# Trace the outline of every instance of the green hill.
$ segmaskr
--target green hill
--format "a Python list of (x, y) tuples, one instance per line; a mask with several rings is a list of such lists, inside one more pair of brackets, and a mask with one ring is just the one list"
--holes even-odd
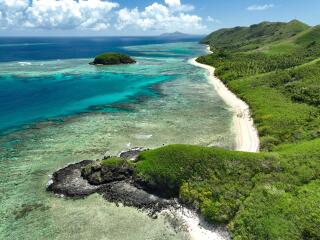
[(296, 40), (296, 44), (304, 46), (308, 46), (311, 44), (320, 43), (320, 25), (316, 26), (312, 28), (307, 29), (309, 30), (303, 32)]
[(252, 25), (249, 27), (238, 27), (227, 29), (222, 29), (212, 33), (201, 41), (203, 43), (212, 45), (218, 48), (237, 49), (245, 47), (253, 49), (258, 48), (265, 44), (293, 37), (300, 33), (309, 29), (309, 26), (297, 20), (294, 20), (288, 23), (274, 22), (263, 22), (259, 24)]
[[(263, 23), (246, 28), (236, 28), (217, 31), (205, 38), (202, 42), (209, 43), (214, 52), (210, 55), (198, 58), (199, 62), (214, 66), (216, 70), (216, 74), (229, 88), (250, 105), (253, 117), (259, 133), (261, 142), (261, 150), (271, 153), (280, 163), (280, 172), (274, 171), (269, 174), (264, 174), (262, 170), (253, 179), (255, 185), (228, 224), (234, 239), (320, 239), (320, 232), (316, 229), (320, 222), (319, 202), (320, 182), (320, 71), (320, 26), (310, 27), (298, 21), (292, 21), (288, 23)], [(259, 161), (257, 156), (257, 166)]]

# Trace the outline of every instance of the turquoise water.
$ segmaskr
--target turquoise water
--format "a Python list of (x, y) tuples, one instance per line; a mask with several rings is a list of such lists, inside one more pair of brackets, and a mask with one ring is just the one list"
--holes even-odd
[[(0, 64), (0, 94), (1, 98), (0, 107), (1, 111), (0, 118), (0, 130), (4, 130), (24, 124), (49, 118), (60, 116), (65, 116), (78, 113), (91, 111), (90, 106), (99, 106), (101, 112), (110, 110), (110, 104), (129, 101), (140, 96), (151, 97), (156, 93), (147, 87), (147, 86), (171, 80), (180, 76), (171, 69), (167, 70), (160, 59), (149, 59), (137, 58), (138, 64), (130, 66), (117, 66), (97, 67), (88, 65), (89, 59), (79, 59), (45, 62), (28, 62), (28, 66), (23, 62), (17, 63), (13, 62), (5, 64)], [(161, 76), (153, 73), (164, 72)]]
[[(124, 49), (137, 56), (138, 64), (127, 66), (117, 66), (97, 68), (87, 64), (89, 59), (66, 59), (62, 60), (0, 63), (0, 86), (13, 86), (17, 89), (16, 108), (8, 107), (8, 102), (1, 101), (1, 109), (7, 113), (0, 118), (4, 130), (0, 139), (0, 239), (108, 239), (112, 240), (139, 239), (188, 239), (184, 231), (175, 231), (163, 215), (155, 220), (151, 219), (144, 213), (133, 208), (119, 207), (105, 201), (98, 194), (79, 200), (63, 199), (46, 192), (45, 187), (52, 172), (70, 163), (86, 159), (96, 159), (105, 154), (115, 154), (122, 150), (137, 146), (153, 148), (172, 143), (200, 144), (206, 146), (234, 147), (234, 135), (230, 128), (233, 114), (217, 94), (207, 80), (205, 71), (188, 64), (188, 58), (206, 53), (204, 47), (196, 43), (172, 43), (168, 44), (131, 46)], [(25, 96), (31, 97), (26, 103)]]

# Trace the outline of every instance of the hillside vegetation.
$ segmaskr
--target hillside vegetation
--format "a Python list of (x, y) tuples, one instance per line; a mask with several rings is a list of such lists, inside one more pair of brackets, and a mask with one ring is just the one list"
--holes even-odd
[(293, 37), (302, 32), (310, 28), (309, 26), (297, 20), (293, 20), (292, 22), (286, 23), (279, 22), (275, 23), (269, 22), (264, 22), (247, 27), (238, 27), (227, 29), (222, 29), (214, 32), (200, 42), (211, 45), (220, 48), (226, 48), (224, 49), (239, 51), (239, 49), (245, 51), (249, 49), (256, 49), (260, 46), (264, 45), (268, 43)]
[[(270, 44), (270, 35), (267, 30), (267, 36), (263, 35), (255, 39), (255, 41), (268, 41), (268, 46), (260, 45), (257, 49), (244, 51), (240, 48), (236, 49), (232, 46), (229, 50), (225, 45), (215, 40), (221, 33), (215, 32), (207, 39), (215, 50), (213, 54), (198, 58), (199, 62), (215, 66), (216, 70), (216, 75), (251, 106), (253, 116), (261, 138), (261, 144), (262, 150), (272, 151), (275, 146), (284, 143), (293, 143), (298, 141), (315, 139), (320, 136), (320, 68), (320, 38), (316, 38), (320, 33), (320, 27), (309, 27), (296, 21), (286, 23), (268, 23), (268, 28), (272, 28), (276, 32), (275, 28), (285, 32), (281, 39), (276, 38), (274, 45)], [(273, 52), (279, 45), (284, 47), (278, 54), (274, 53), (270, 54), (270, 48)], [(233, 36), (235, 31), (226, 29), (223, 35)], [(263, 29), (266, 23), (255, 25)]]
[(166, 186), (175, 196), (179, 196), (180, 200), (188, 205), (197, 208), (207, 221), (227, 224), (233, 239), (241, 240), (246, 239), (284, 239), (288, 240), (301, 239), (319, 239), (320, 231), (318, 227), (320, 223), (320, 150), (320, 139), (307, 142), (283, 146), (272, 153), (245, 153), (205, 147), (184, 145), (173, 145), (145, 152), (140, 155), (136, 168), (137, 174), (156, 186)]
[(209, 35), (202, 42), (209, 44), (215, 53), (198, 58), (199, 62), (214, 66), (218, 77), (234, 92), (250, 105), (255, 123), (258, 129), (261, 141), (261, 153), (244, 153), (216, 148), (184, 145), (173, 145), (143, 152), (132, 166), (136, 175), (155, 187), (160, 186), (173, 196), (178, 196), (182, 202), (199, 210), (207, 221), (227, 224), (233, 239), (238, 240), (255, 239), (259, 240), (274, 239), (292, 240), (307, 239), (320, 239), (320, 68), (320, 27), (312, 27), (295, 20), (288, 23), (272, 23), (266, 22), (248, 27), (240, 27), (220, 30)]
[[(320, 204), (319, 200), (320, 186), (320, 61), (320, 26), (309, 27), (299, 21), (293, 21), (288, 23), (264, 23), (241, 29), (231, 29), (221, 30), (212, 34), (204, 40), (215, 50), (213, 54), (199, 58), (198, 61), (216, 67), (216, 74), (225, 84), (250, 105), (254, 119), (260, 135), (262, 150), (269, 152), (278, 158), (280, 162), (280, 171), (273, 171), (269, 175), (261, 172), (251, 180), (256, 183), (232, 220), (228, 223), (234, 239), (320, 239), (320, 233), (317, 227), (320, 222)], [(246, 40), (235, 38), (242, 31), (247, 31)], [(219, 36), (226, 38), (232, 38), (232, 42), (226, 44)], [(263, 33), (256, 38), (255, 32)]]
[(198, 62), (214, 66), (216, 70), (216, 74), (229, 88), (250, 105), (255, 123), (259, 131), (262, 152), (257, 154), (233, 152), (212, 148), (185, 146), (170, 146), (141, 154), (141, 160), (138, 164), (138, 172), (150, 181), (164, 182), (171, 186), (177, 183), (178, 194), (183, 201), (196, 207), (209, 221), (227, 223), (234, 239), (320, 239), (320, 158), (320, 26), (310, 27), (296, 20), (288, 23), (273, 23), (265, 22), (247, 27), (240, 27), (219, 30), (209, 35), (202, 42), (210, 45), (214, 53), (198, 58)]

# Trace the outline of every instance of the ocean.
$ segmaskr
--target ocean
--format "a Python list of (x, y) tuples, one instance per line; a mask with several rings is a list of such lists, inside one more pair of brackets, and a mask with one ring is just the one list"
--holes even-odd
[[(186, 232), (177, 231), (164, 216), (154, 219), (149, 218), (145, 213), (132, 208), (117, 206), (107, 202), (97, 194), (84, 199), (72, 200), (59, 197), (45, 191), (47, 182), (54, 171), (68, 164), (86, 159), (96, 159), (134, 147), (154, 148), (173, 143), (196, 144), (207, 146), (218, 146), (231, 149), (235, 147), (234, 133), (231, 128), (233, 113), (226, 105), (208, 82), (205, 71), (188, 63), (188, 59), (206, 54), (206, 47), (198, 43), (198, 38), (182, 39), (165, 39), (157, 37), (90, 37), (86, 38), (0, 38), (0, 226), (0, 239), (108, 239), (112, 240), (141, 239), (186, 239)], [(97, 54), (108, 51), (123, 52), (137, 59), (137, 64), (113, 66), (92, 66), (88, 64)]]

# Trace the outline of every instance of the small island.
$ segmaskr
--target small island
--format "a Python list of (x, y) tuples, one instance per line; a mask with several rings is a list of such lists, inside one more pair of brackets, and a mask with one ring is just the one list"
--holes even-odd
[(134, 59), (127, 55), (119, 53), (104, 53), (95, 57), (94, 61), (89, 63), (91, 65), (111, 65), (128, 64), (132, 64), (137, 62)]

